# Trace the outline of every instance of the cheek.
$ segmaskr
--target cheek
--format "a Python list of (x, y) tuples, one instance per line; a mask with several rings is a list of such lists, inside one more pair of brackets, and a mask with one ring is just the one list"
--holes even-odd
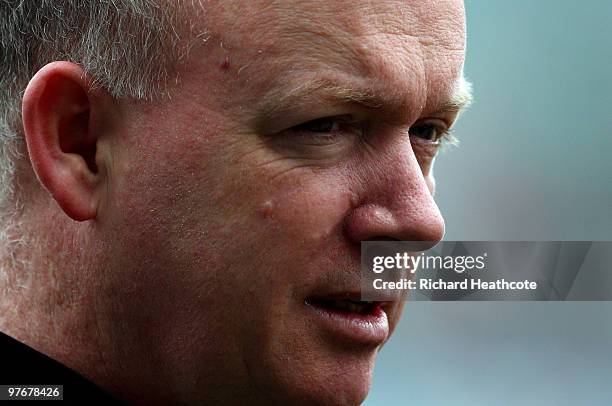
[[(195, 278), (194, 273), (187, 275), (189, 269), (202, 269), (222, 254), (222, 250), (206, 244), (221, 227), (220, 216), (214, 213), (215, 204), (210, 201), (216, 192), (213, 186), (221, 182), (208, 174), (215, 172), (206, 168), (204, 145), (195, 142), (193, 137), (175, 136), (173, 142), (165, 141), (162, 135), (150, 131), (148, 140), (143, 137), (133, 137), (121, 152), (114, 170), (108, 214), (111, 219), (110, 238), (117, 243), (116, 252), (125, 252), (120, 267), (140, 270), (147, 273), (148, 280), (159, 279), (161, 283), (176, 284), (180, 278)], [(169, 282), (163, 279), (172, 277), (176, 280)], [(172, 136), (172, 132), (167, 132), (166, 139)]]
[(287, 178), (274, 189), (262, 198), (257, 209), (257, 213), (264, 226), (268, 226), (280, 233), (293, 244), (317, 245), (326, 243), (332, 238), (338, 237), (338, 233), (342, 228), (346, 215), (350, 209), (352, 195), (349, 188), (345, 183), (329, 174), (320, 176), (310, 172), (302, 174), (297, 174), (291, 179)]

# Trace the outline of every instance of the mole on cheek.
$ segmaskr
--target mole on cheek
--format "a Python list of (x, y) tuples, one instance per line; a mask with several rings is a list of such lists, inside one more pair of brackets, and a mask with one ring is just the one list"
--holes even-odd
[(274, 205), (272, 201), (273, 200), (267, 200), (259, 207), (258, 211), (260, 215), (264, 218), (270, 218), (274, 211)]
[(358, 207), (359, 203), (359, 198), (356, 193), (350, 191), (346, 193), (346, 197), (349, 203), (351, 209)]

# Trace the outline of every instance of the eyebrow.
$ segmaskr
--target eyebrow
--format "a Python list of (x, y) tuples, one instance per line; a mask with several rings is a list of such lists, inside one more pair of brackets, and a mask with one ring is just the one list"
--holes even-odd
[(436, 112), (441, 113), (458, 113), (465, 109), (471, 105), (473, 98), (472, 86), (470, 82), (466, 80), (462, 73), (455, 85), (454, 90), (449, 100), (436, 109)]
[(352, 103), (361, 105), (371, 109), (379, 109), (383, 104), (380, 98), (374, 91), (366, 89), (360, 89), (356, 87), (342, 85), (337, 81), (326, 79), (318, 79), (309, 81), (288, 90), (281, 88), (276, 88), (264, 96), (262, 112), (272, 115), (304, 100), (314, 94), (334, 104), (341, 104)]
[[(398, 92), (390, 97), (382, 97), (380, 91), (376, 91), (372, 88), (362, 88), (344, 85), (337, 81), (326, 79), (318, 79), (306, 82), (287, 91), (277, 88), (265, 95), (263, 99), (261, 112), (265, 115), (271, 115), (281, 112), (291, 106), (300, 102), (315, 94), (333, 104), (356, 104), (372, 110), (380, 109), (386, 106), (393, 106), (402, 102), (395, 102), (403, 98)], [(472, 101), (472, 85), (461, 75), (455, 84), (453, 92), (448, 100), (435, 109), (435, 113), (458, 113), (469, 106)]]

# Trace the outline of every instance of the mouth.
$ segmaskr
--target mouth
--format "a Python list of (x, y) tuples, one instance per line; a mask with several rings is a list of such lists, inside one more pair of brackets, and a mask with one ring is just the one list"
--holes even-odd
[(308, 304), (322, 308), (326, 310), (331, 311), (348, 314), (369, 315), (375, 313), (376, 307), (380, 306), (382, 302), (366, 301), (355, 300), (346, 298), (347, 299), (329, 299), (314, 298), (305, 300)]
[(355, 344), (381, 345), (385, 342), (389, 334), (389, 324), (387, 313), (392, 302), (362, 301), (358, 299), (359, 294), (342, 293), (343, 294), (320, 297), (310, 297), (306, 299), (305, 303), (321, 327), (337, 341), (349, 342)]

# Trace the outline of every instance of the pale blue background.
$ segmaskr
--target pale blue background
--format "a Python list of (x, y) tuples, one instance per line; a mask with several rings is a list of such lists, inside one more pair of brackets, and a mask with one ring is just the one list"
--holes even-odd
[[(447, 150), (437, 162), (438, 201), (447, 222), (446, 240), (612, 240), (612, 1), (556, 1), (552, 0), (486, 1), (466, 1), (468, 21), (468, 48), (465, 74), (474, 83), (475, 103), (455, 127), (461, 146)], [(612, 303), (490, 303), (456, 303), (410, 302), (395, 336), (381, 352), (367, 405), (612, 405)]]

